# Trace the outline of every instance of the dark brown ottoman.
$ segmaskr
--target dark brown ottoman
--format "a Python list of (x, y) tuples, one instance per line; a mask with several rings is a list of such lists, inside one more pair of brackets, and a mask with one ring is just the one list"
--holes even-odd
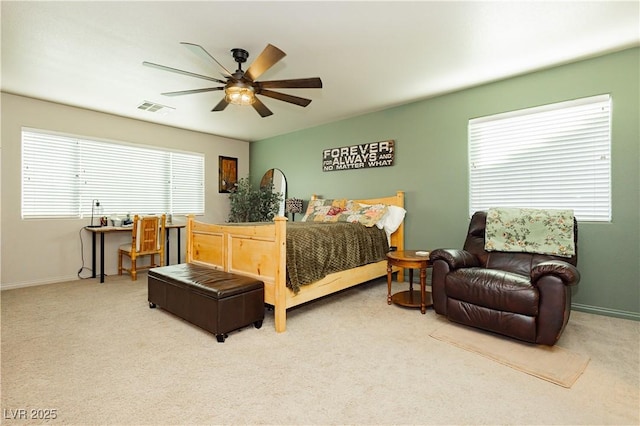
[(150, 309), (159, 306), (165, 310), (214, 334), (219, 342), (224, 342), (228, 332), (244, 327), (253, 323), (256, 328), (261, 328), (264, 317), (264, 282), (252, 278), (217, 270), (209, 267), (186, 263), (149, 269), (148, 275), (148, 298)]

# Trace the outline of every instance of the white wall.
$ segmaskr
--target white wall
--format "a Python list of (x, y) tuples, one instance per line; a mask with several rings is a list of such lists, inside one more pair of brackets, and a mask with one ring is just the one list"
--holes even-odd
[[(199, 219), (211, 222), (223, 222), (227, 220), (229, 206), (228, 195), (218, 193), (218, 155), (238, 158), (238, 177), (245, 177), (249, 172), (249, 143), (245, 142), (121, 117), (10, 94), (1, 93), (1, 132), (0, 203), (2, 207), (0, 226), (1, 253), (0, 258), (0, 288), (4, 289), (76, 279), (78, 271), (84, 262), (84, 267), (91, 268), (91, 235), (81, 229), (89, 223), (90, 219), (74, 220), (21, 220), (21, 127), (28, 127), (102, 139), (165, 147), (203, 153), (205, 157), (205, 216)], [(105, 274), (117, 274), (117, 245), (130, 241), (130, 236), (125, 233), (116, 233), (105, 236)], [(171, 262), (176, 263), (176, 232), (171, 230)], [(183, 260), (186, 232), (182, 231)], [(85, 270), (81, 276), (86, 276), (91, 273)], [(173, 218), (176, 222), (184, 218)]]

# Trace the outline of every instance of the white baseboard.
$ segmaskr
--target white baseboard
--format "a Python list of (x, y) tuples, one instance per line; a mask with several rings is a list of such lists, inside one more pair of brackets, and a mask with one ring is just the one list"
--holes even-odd
[(70, 276), (52, 277), (45, 280), (27, 281), (12, 283), (4, 283), (0, 284), (0, 289), (1, 291), (27, 287), (43, 285), (52, 284), (68, 281), (79, 280), (78, 275), (72, 275)]
[(612, 309), (588, 305), (572, 303), (571, 307), (577, 311), (585, 312), (600, 315), (613, 317), (632, 320), (640, 321), (640, 313), (635, 312)]

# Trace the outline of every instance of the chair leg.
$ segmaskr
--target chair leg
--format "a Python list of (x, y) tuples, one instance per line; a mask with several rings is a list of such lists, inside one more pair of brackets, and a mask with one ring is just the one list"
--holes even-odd
[(118, 275), (120, 275), (121, 276), (123, 271), (122, 264), (123, 257), (123, 253), (124, 252), (120, 251), (118, 253)]
[(129, 271), (129, 272), (131, 275), (131, 281), (134, 281), (138, 279), (138, 273), (136, 270), (136, 258), (132, 256), (131, 259), (131, 268)]

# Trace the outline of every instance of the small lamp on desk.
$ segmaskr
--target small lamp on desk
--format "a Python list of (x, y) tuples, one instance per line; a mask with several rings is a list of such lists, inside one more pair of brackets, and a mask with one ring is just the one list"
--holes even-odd
[(92, 203), (91, 224), (87, 227), (94, 228), (102, 226), (100, 224), (96, 225), (94, 225), (94, 213), (98, 213), (99, 218), (97, 219), (100, 220), (101, 214), (100, 202), (96, 199), (95, 199), (91, 201), (93, 202)]
[(290, 199), (286, 199), (285, 204), (285, 213), (291, 213), (292, 215), (292, 223), (295, 219), (295, 213), (302, 213), (303, 211), (303, 199), (291, 198)]

